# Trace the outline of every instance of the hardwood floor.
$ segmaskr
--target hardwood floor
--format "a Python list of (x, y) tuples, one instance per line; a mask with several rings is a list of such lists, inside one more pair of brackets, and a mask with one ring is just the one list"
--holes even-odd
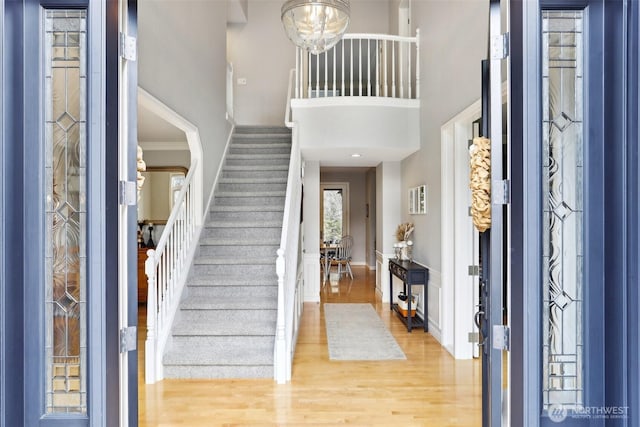
[[(140, 313), (139, 360), (139, 426), (185, 426), (330, 425), (347, 424), (365, 426), (481, 426), (481, 367), (479, 361), (455, 361), (430, 334), (418, 330), (408, 333), (405, 327), (375, 295), (375, 274), (362, 267), (354, 267), (354, 280), (342, 279), (339, 283), (326, 285), (322, 291), (321, 304), (305, 303), (293, 367), (291, 384), (279, 385), (272, 380), (165, 380), (153, 385), (144, 385), (144, 326), (147, 320), (143, 309)], [(408, 358), (403, 361), (347, 362), (329, 361), (322, 306), (323, 302), (349, 302), (372, 303)]]

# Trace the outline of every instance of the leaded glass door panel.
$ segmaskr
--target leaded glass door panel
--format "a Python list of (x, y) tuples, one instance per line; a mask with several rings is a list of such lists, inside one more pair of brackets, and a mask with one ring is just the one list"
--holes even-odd
[(117, 169), (118, 143), (109, 143), (109, 130), (118, 127), (118, 106), (109, 109), (110, 100), (118, 100), (118, 86), (107, 80), (109, 66), (118, 60), (117, 45), (118, 37), (117, 2), (78, 0), (17, 0), (3, 3), (0, 9), (2, 26), (2, 158), (2, 259), (0, 309), (3, 318), (0, 352), (2, 410), (0, 424), (10, 426), (88, 426), (117, 425), (119, 416), (118, 282), (108, 275), (117, 269), (118, 245), (109, 245), (109, 239), (118, 237), (117, 219), (106, 215), (112, 205), (117, 206), (117, 179), (110, 179), (108, 170)]
[(632, 2), (594, 0), (533, 1), (511, 2), (512, 28), (512, 218), (512, 294), (511, 298), (512, 340), (512, 382), (511, 425), (542, 426), (566, 425), (571, 426), (634, 425), (625, 388), (627, 361), (624, 330), (638, 326), (625, 323), (626, 280), (623, 274), (625, 208), (625, 184), (624, 149), (630, 142), (623, 130), (626, 124), (625, 56), (639, 39), (630, 36), (628, 20)]

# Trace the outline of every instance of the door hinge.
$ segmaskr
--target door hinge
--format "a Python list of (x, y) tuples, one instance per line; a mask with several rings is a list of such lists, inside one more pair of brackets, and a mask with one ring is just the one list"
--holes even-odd
[(129, 206), (136, 205), (137, 201), (137, 186), (136, 182), (130, 181), (120, 181), (119, 190), (119, 204), (122, 205)]
[(468, 335), (468, 342), (471, 343), (479, 343), (480, 341), (479, 333), (477, 332), (469, 332)]
[(468, 275), (471, 276), (479, 276), (480, 273), (480, 269), (479, 265), (469, 265), (468, 268)]
[(125, 353), (131, 351), (137, 350), (137, 326), (130, 326), (125, 328), (120, 329), (119, 333), (120, 343), (120, 353)]
[(119, 53), (121, 57), (127, 60), (132, 61), (136, 61), (137, 57), (137, 41), (136, 37), (129, 36), (121, 32), (120, 37)]
[(510, 189), (511, 185), (509, 180), (494, 180), (492, 183), (491, 194), (492, 192), (492, 203), (494, 204), (505, 205), (510, 203)]
[(494, 349), (501, 350), (510, 350), (510, 327), (503, 325), (493, 325), (493, 334), (492, 345)]
[(508, 57), (510, 53), (510, 48), (509, 33), (505, 33), (500, 35), (492, 37), (491, 40), (491, 46), (490, 51), (491, 59), (496, 59), (500, 60)]

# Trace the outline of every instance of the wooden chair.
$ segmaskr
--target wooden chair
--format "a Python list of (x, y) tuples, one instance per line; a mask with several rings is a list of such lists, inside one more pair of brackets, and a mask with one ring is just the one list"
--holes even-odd
[(351, 279), (353, 279), (353, 275), (350, 263), (352, 255), (353, 237), (349, 235), (342, 236), (342, 238), (336, 249), (336, 255), (332, 258), (331, 265), (337, 265), (338, 269), (338, 276), (341, 277), (342, 272), (343, 274), (342, 268), (344, 265), (344, 273), (349, 275)]

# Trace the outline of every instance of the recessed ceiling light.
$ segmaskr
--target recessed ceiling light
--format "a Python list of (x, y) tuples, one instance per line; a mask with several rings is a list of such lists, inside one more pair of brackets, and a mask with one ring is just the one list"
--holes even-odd
[(355, 153), (351, 155), (351, 157), (356, 158), (362, 157), (361, 156), (361, 155), (357, 153)]

